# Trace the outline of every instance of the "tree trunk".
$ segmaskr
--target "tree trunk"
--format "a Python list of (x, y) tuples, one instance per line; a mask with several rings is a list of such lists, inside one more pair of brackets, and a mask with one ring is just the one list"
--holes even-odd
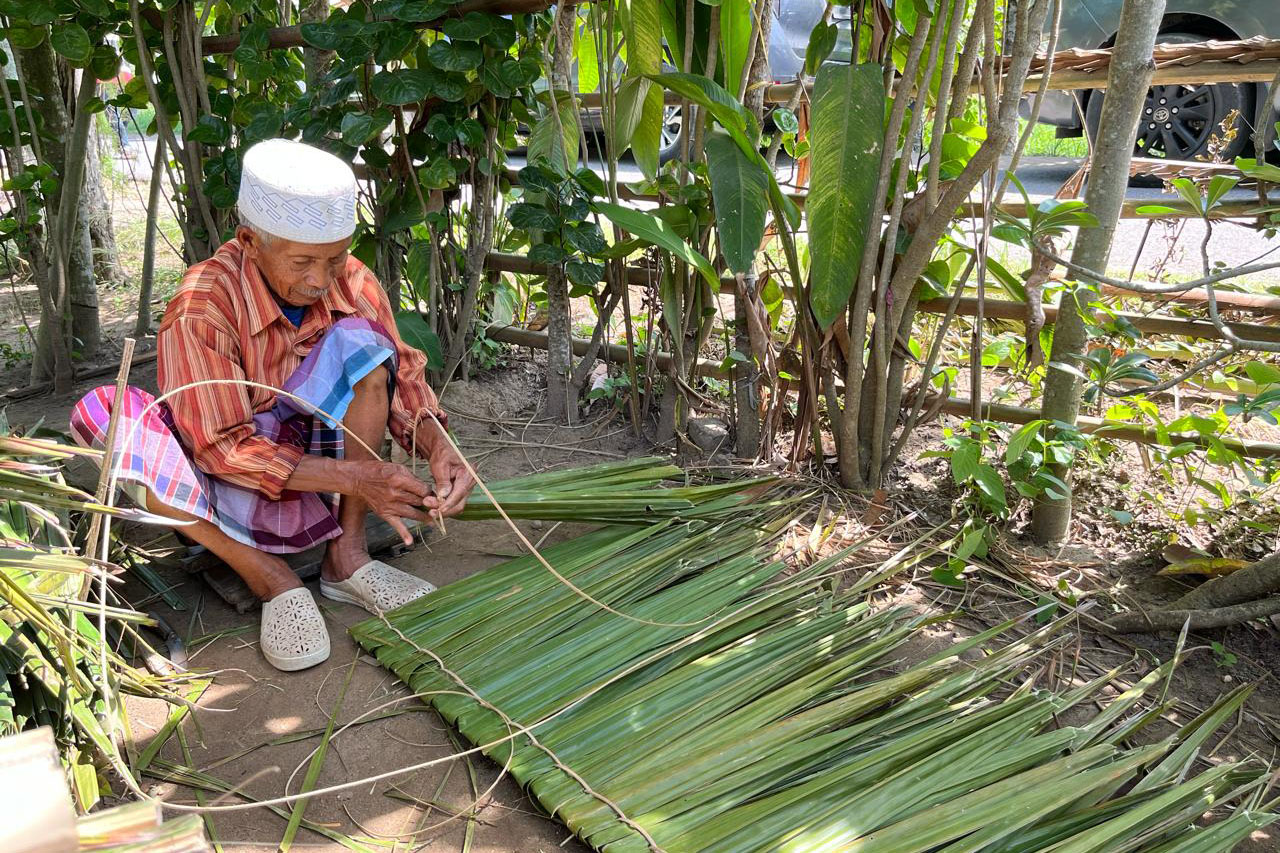
[(164, 168), (166, 157), (164, 136), (157, 136), (149, 186), (144, 237), (143, 257), (138, 302), (138, 312), (135, 324), (135, 337), (145, 337), (151, 333), (151, 303), (153, 291), (157, 231), (159, 208), (165, 176)]
[(94, 259), (93, 244), (89, 224), (92, 213), (88, 198), (82, 195), (75, 220), (72, 226), (70, 263), (68, 272), (70, 285), (69, 298), (69, 308), (73, 340), (70, 346), (83, 359), (91, 359), (97, 355), (101, 344), (101, 332), (97, 286), (94, 277)]
[[(100, 340), (96, 289), (93, 277), (92, 247), (87, 216), (77, 201), (78, 214), (70, 221), (69, 243), (71, 250), (66, 274), (68, 283), (67, 315), (59, 316), (43, 309), (32, 366), (32, 382), (45, 381), (58, 373), (57, 366), (61, 360), (69, 361), (70, 350), (75, 349), (85, 357), (96, 353)], [(56, 55), (46, 39), (35, 48), (19, 50), (21, 68), (35, 111), (39, 113), (43, 127), (43, 154), (61, 180), (68, 176), (67, 148), (71, 127), (71, 117), (67, 107)], [(56, 197), (49, 200), (46, 217), (57, 217), (61, 208), (59, 199), (70, 196), (67, 186), (60, 185)], [(72, 338), (56, 332), (50, 326), (54, 323), (64, 323)], [(45, 279), (56, 289), (56, 276)], [(56, 302), (58, 294), (50, 293), (50, 299)], [(54, 351), (60, 347), (68, 351), (61, 353)], [(76, 198), (84, 198), (83, 193), (76, 192)], [(55, 261), (50, 268), (57, 269), (59, 264)]]
[(547, 372), (547, 396), (544, 413), (550, 419), (574, 421), (576, 413), (576, 401), (569, 400), (569, 379), (572, 367), (570, 306), (566, 276), (560, 268), (549, 270), (546, 277), (547, 305), (548, 315), (547, 330), (549, 342)]
[[(335, 56), (334, 52), (319, 49), (308, 45), (303, 48), (304, 69), (307, 92), (317, 93), (328, 86), (323, 81), (331, 67)], [(300, 24), (324, 22), (328, 18), (330, 9), (329, 0), (303, 0), (299, 13)]]
[[(124, 283), (124, 275), (120, 263), (114, 234), (112, 212), (109, 196), (104, 185), (101, 157), (104, 141), (95, 121), (90, 138), (86, 163), (84, 194), (89, 215), (88, 224), (92, 244), (94, 277), (99, 287)], [(111, 147), (108, 141), (106, 147)]]
[(1225, 576), (1211, 579), (1173, 603), (1172, 609), (1202, 609), (1229, 606), (1267, 597), (1280, 591), (1280, 551), (1276, 551), (1251, 565)]
[[(1165, 0), (1124, 0), (1116, 45), (1112, 57), (1098, 135), (1094, 144), (1085, 201), (1100, 225), (1080, 231), (1070, 260), (1092, 270), (1105, 270), (1115, 230), (1128, 185), (1128, 172), (1135, 144), (1137, 126), (1153, 69), (1152, 53), (1165, 8)], [(1051, 365), (1060, 363), (1077, 367), (1088, 339), (1079, 304), (1071, 293), (1064, 293), (1057, 317), (1041, 412), (1043, 418), (1075, 425), (1084, 385), (1078, 375)], [(1032, 532), (1036, 541), (1045, 545), (1061, 541), (1068, 536), (1072, 509), (1070, 490), (1060, 500), (1041, 495), (1033, 509)], [(1053, 467), (1053, 473), (1070, 487), (1070, 465)]]
[(735, 360), (733, 377), (736, 418), (735, 429), (735, 453), (739, 458), (754, 459), (760, 452), (761, 430), (761, 412), (759, 388), (759, 370), (755, 360), (755, 353), (750, 341), (748, 312), (752, 310), (752, 303), (757, 297), (757, 278), (754, 272), (748, 276), (740, 277), (734, 292), (734, 333), (733, 344), (735, 351), (747, 356), (747, 360)]
[[(754, 458), (760, 453), (761, 425), (759, 382), (760, 373), (754, 357), (749, 335), (749, 313), (758, 299), (757, 277), (754, 271), (740, 279), (734, 291), (734, 350), (749, 356), (748, 361), (734, 361), (734, 395), (736, 416), (735, 431), (735, 453), (741, 458)], [(762, 125), (765, 111), (764, 97), (766, 86), (761, 84), (770, 79), (768, 50), (774, 0), (760, 0), (752, 7), (758, 32), (754, 52), (751, 56), (747, 90), (744, 103)], [(732, 86), (733, 81), (726, 79), (727, 86)]]
[[(545, 286), (547, 294), (548, 323), (547, 328), (549, 339), (547, 377), (547, 396), (544, 413), (547, 418), (573, 423), (577, 416), (577, 400), (570, 398), (570, 380), (572, 369), (572, 328), (567, 277), (561, 268), (547, 273)], [(550, 109), (557, 110), (556, 91), (572, 91), (573, 30), (576, 20), (576, 7), (568, 2), (557, 7), (555, 21), (555, 39), (553, 51), (553, 64), (550, 75), (552, 94)]]

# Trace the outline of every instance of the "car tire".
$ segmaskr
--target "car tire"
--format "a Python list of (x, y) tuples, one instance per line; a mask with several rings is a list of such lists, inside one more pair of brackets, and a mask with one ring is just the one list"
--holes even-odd
[[(1235, 137), (1219, 155), (1228, 162), (1250, 146), (1257, 91), (1256, 85), (1220, 83), (1199, 85), (1179, 84), (1153, 86), (1149, 89), (1138, 130), (1134, 156), (1179, 160), (1194, 160), (1207, 155), (1210, 138), (1222, 132), (1220, 126), (1232, 110), (1238, 111)], [(1091, 141), (1096, 140), (1105, 96), (1103, 92), (1095, 91), (1088, 97), (1085, 109), (1085, 127)], [(1202, 42), (1206, 37), (1189, 33), (1162, 33), (1158, 39), (1163, 42)]]
[(680, 104), (669, 104), (664, 106), (663, 119), (658, 152), (660, 163), (665, 163), (679, 156), (680, 138), (684, 125), (683, 115)]

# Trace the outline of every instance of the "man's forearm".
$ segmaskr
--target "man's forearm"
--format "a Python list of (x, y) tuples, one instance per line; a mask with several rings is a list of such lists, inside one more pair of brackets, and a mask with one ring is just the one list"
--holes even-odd
[(303, 456), (295, 469), (286, 482), (285, 487), (290, 490), (305, 492), (337, 492), (343, 494), (353, 494), (357, 490), (358, 480), (353, 469), (357, 463), (307, 454)]

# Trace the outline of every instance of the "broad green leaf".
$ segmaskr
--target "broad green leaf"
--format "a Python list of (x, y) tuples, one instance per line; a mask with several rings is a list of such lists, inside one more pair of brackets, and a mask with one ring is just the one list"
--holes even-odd
[(575, 50), (577, 81), (577, 92), (588, 93), (599, 91), (601, 84), (599, 58), (594, 28), (589, 24), (575, 26)]
[(804, 60), (804, 75), (812, 77), (816, 76), (819, 69), (835, 47), (839, 31), (837, 25), (832, 23), (826, 24), (819, 22), (811, 32)]
[(1206, 210), (1211, 209), (1232, 189), (1239, 183), (1240, 177), (1232, 175), (1214, 175), (1210, 180), (1206, 193)]
[(720, 249), (729, 268), (736, 273), (745, 274), (750, 271), (763, 237), (766, 219), (769, 175), (743, 153), (735, 141), (725, 131), (715, 130), (706, 138), (706, 159), (710, 180)]
[(879, 164), (885, 100), (882, 71), (878, 65), (862, 64), (853, 66), (828, 65), (821, 68), (815, 81), (810, 139), (812, 143), (811, 189), (806, 205), (812, 260), (810, 279), (810, 304), (820, 328), (828, 329), (848, 306), (869, 236)]
[(662, 90), (649, 79), (644, 77), (629, 76), (619, 84), (615, 100), (615, 124), (613, 129), (615, 149), (623, 152), (632, 145), (633, 138), (644, 117), (645, 106), (651, 89)]
[(87, 64), (92, 57), (93, 47), (88, 34), (84, 27), (74, 22), (61, 22), (51, 28), (50, 37), (50, 42), (55, 51), (64, 57), (71, 63), (78, 66)]
[(1184, 215), (1197, 212), (1187, 207), (1175, 207), (1167, 205), (1143, 205), (1136, 208), (1135, 212), (1142, 216), (1154, 216), (1158, 217), (1176, 215)]
[(1264, 163), (1259, 164), (1255, 158), (1237, 158), (1234, 162), (1235, 166), (1248, 176), (1256, 179), (1273, 183), (1280, 183), (1280, 166)]
[(747, 141), (754, 145), (758, 144), (760, 132), (754, 116), (719, 84), (701, 75), (675, 72), (650, 75), (654, 80), (667, 89), (704, 107), (720, 125), (730, 132), (738, 131), (746, 135)]
[(800, 213), (794, 202), (782, 190), (759, 149), (759, 128), (754, 116), (715, 82), (699, 75), (676, 73), (650, 75), (656, 82), (705, 108), (729, 134), (748, 158), (757, 163), (769, 177), (769, 195), (772, 208), (781, 214), (792, 228), (799, 227)]
[(335, 16), (326, 21), (317, 23), (305, 23), (300, 26), (300, 33), (303, 39), (308, 45), (325, 50), (331, 50), (341, 53), (352, 50), (359, 42), (365, 26), (363, 22), (350, 18)]
[(217, 116), (211, 115), (201, 115), (195, 127), (191, 128), (188, 136), (190, 140), (212, 145), (223, 145), (230, 139), (230, 130), (225, 121)]
[(404, 342), (427, 355), (427, 368), (433, 370), (439, 370), (444, 368), (444, 357), (439, 337), (428, 325), (419, 312), (412, 310), (401, 310), (394, 315), (398, 333)]
[(351, 112), (344, 115), (342, 119), (340, 131), (343, 140), (347, 145), (358, 146), (362, 145), (370, 139), (388, 123), (380, 118), (368, 113)]
[[(628, 74), (637, 76), (657, 74), (661, 71), (662, 57), (662, 26), (659, 0), (630, 0), (625, 18)], [(663, 94), (660, 88), (651, 86), (635, 94), (641, 96), (638, 119), (629, 135), (630, 146), (637, 164), (648, 177), (657, 175), (663, 108)]]
[(743, 67), (747, 59), (752, 26), (752, 0), (722, 0), (720, 15), (719, 52), (723, 70), (722, 77), (728, 87), (732, 87), (736, 91), (743, 72)]
[(476, 41), (493, 32), (495, 25), (495, 17), (487, 14), (472, 11), (459, 18), (453, 18), (445, 21), (441, 26), (441, 31), (451, 39), (466, 41)]
[(615, 204), (601, 201), (594, 204), (594, 209), (631, 234), (673, 254), (679, 259), (696, 268), (711, 287), (718, 290), (719, 280), (714, 269), (708, 260), (694, 249), (672, 229), (669, 224), (652, 214)]
[(462, 72), (473, 70), (479, 67), (483, 60), (483, 52), (479, 45), (456, 41), (440, 40), (433, 43), (428, 49), (428, 56), (432, 64), (445, 71)]
[(533, 163), (543, 159), (567, 171), (576, 170), (580, 155), (580, 134), (578, 102), (572, 93), (557, 91), (549, 94), (545, 100), (554, 101), (556, 108), (554, 113), (549, 107), (546, 114), (533, 126), (528, 143), (528, 160)]
[(5, 30), (7, 41), (14, 46), (23, 49), (31, 49), (40, 45), (49, 33), (49, 28), (41, 26), (32, 26), (12, 25)]
[(1048, 422), (1042, 419), (1036, 419), (1022, 426), (1010, 437), (1004, 457), (1006, 464), (1013, 464), (1026, 452), (1031, 443), (1037, 436), (1041, 427)]
[(953, 451), (951, 455), (951, 466), (954, 482), (958, 485), (965, 483), (975, 474), (979, 465), (981, 447), (974, 441), (966, 441)]
[(380, 71), (370, 81), (370, 89), (373, 95), (385, 104), (402, 105), (420, 102), (432, 93), (434, 75), (427, 70), (402, 68), (394, 71)]
[(1245, 364), (1244, 369), (1249, 378), (1260, 387), (1275, 384), (1280, 384), (1280, 368), (1275, 365), (1259, 361), (1251, 361)]

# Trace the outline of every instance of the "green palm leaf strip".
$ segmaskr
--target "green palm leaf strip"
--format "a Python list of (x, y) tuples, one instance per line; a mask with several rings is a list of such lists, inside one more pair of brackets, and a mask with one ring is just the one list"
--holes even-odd
[[(803, 568), (777, 558), (780, 540), (794, 514), (784, 487), (763, 485), (752, 492), (729, 492), (733, 506), (705, 515), (672, 514), (656, 523), (640, 524), (636, 514), (545, 550), (546, 557), (572, 584), (611, 607), (662, 627), (620, 617), (588, 603), (528, 556), (510, 560), (354, 628), (353, 636), (462, 734), (509, 770), (549, 812), (596, 849), (693, 851), (844, 850), (865, 853), (1079, 853), (1223, 850), (1275, 816), (1244, 804), (1265, 782), (1266, 767), (1252, 762), (1228, 763), (1191, 775), (1199, 748), (1238, 711), (1250, 689), (1236, 689), (1174, 735), (1142, 747), (1133, 740), (1167, 703), (1159, 690), (1173, 663), (1160, 667), (1126, 692), (1093, 707), (1116, 673), (1058, 692), (1036, 688), (1025, 679), (1068, 640), (1063, 620), (1036, 627), (1017, 619), (924, 656), (911, 651), (936, 619), (869, 603), (865, 592), (894, 572), (916, 564), (942, 545), (942, 530), (908, 545), (847, 592), (833, 592), (828, 577), (841, 566), (866, 560), (865, 542)], [(597, 478), (627, 474), (618, 494), (663, 491), (639, 486), (644, 467), (561, 472), (501, 484), (507, 494), (555, 493), (572, 504), (576, 483), (594, 500), (609, 492)], [(1235, 813), (1210, 827), (1194, 827), (1199, 814), (1235, 804)], [(533, 734), (513, 733), (509, 720)]]

